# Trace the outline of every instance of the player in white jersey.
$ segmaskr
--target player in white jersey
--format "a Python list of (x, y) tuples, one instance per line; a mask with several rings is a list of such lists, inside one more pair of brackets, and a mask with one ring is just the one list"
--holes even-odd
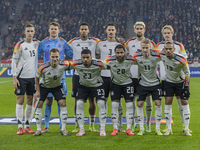
[[(117, 31), (116, 28), (117, 28), (115, 24), (113, 23), (108, 23), (106, 26), (107, 39), (99, 42), (96, 51), (97, 55), (100, 55), (100, 59), (103, 60), (104, 60), (109, 56), (113, 56), (115, 54), (114, 50), (115, 48), (119, 43), (118, 39), (115, 36)], [(101, 73), (102, 78), (104, 82), (105, 93), (106, 109), (106, 114), (107, 112), (107, 100), (109, 95), (111, 83), (111, 77), (110, 70), (102, 70)], [(121, 132), (127, 132), (123, 129), (122, 122), (123, 114), (123, 110), (121, 101), (120, 100), (119, 107), (119, 111), (118, 109), (119, 114), (118, 123), (119, 121), (118, 127), (118, 131)]]
[[(141, 49), (141, 41), (146, 38), (144, 37), (145, 29), (145, 24), (142, 22), (136, 22), (134, 26), (134, 31), (136, 34), (136, 38), (131, 39), (126, 42), (125, 45), (129, 53), (129, 55), (133, 55), (138, 49)], [(146, 113), (146, 132), (151, 132), (151, 125), (150, 120), (151, 122), (152, 108), (152, 102), (151, 97), (149, 94), (146, 99), (146, 103), (145, 107)], [(138, 78), (138, 67), (137, 65), (133, 65), (131, 68), (131, 71), (132, 77), (131, 77), (133, 81), (134, 87), (134, 94), (135, 96), (133, 101), (134, 103), (134, 111), (133, 116), (135, 116), (135, 112), (136, 108), (135, 103), (137, 102), (135, 101), (137, 97), (137, 88), (139, 83)], [(135, 123), (135, 119), (133, 119), (132, 132), (134, 132), (134, 128), (136, 127)], [(153, 49), (155, 48), (155, 44), (152, 40), (151, 42), (151, 49)]]
[(106, 136), (105, 127), (106, 120), (105, 101), (105, 93), (103, 85), (103, 81), (101, 77), (101, 70), (106, 68), (104, 61), (93, 59), (91, 55), (91, 51), (88, 49), (84, 49), (81, 53), (81, 59), (80, 59), (73, 61), (72, 66), (71, 64), (71, 69), (75, 69), (78, 73), (80, 77), (80, 85), (78, 88), (76, 95), (77, 102), (76, 103), (77, 106), (76, 111), (77, 118), (80, 129), (79, 133), (75, 135), (77, 136), (81, 136), (85, 135), (84, 122), (84, 113), (83, 109), (84, 103), (87, 99), (87, 98), (91, 96), (96, 98), (99, 109), (99, 113), (100, 127), (101, 127), (100, 132), (100, 136)]
[[(96, 47), (98, 43), (100, 40), (96, 38), (92, 38), (88, 37), (89, 31), (89, 27), (88, 23), (84, 22), (82, 22), (79, 27), (80, 37), (75, 38), (69, 41), (68, 43), (73, 52), (73, 60), (82, 58), (81, 57), (81, 53), (83, 49), (90, 49), (92, 58), (95, 58), (95, 53)], [(89, 130), (92, 131), (96, 131), (94, 126), (95, 118), (95, 114), (96, 108), (95, 104), (94, 99), (93, 97), (89, 97), (89, 117), (90, 123)], [(75, 97), (79, 86), (79, 76), (76, 70), (75, 70), (72, 81), (73, 82), (72, 97)], [(76, 97), (75, 100), (74, 110), (75, 116), (75, 125), (76, 123), (75, 129), (71, 132), (78, 132), (79, 130), (79, 128), (77, 123), (76, 110)]]
[(188, 100), (190, 95), (189, 89), (190, 71), (188, 66), (187, 59), (182, 55), (176, 52), (175, 51), (174, 43), (169, 41), (165, 43), (164, 47), (164, 51), (161, 51), (161, 57), (165, 68), (166, 74), (166, 81), (164, 82), (164, 86), (165, 106), (165, 111), (164, 109), (166, 119), (166, 123), (168, 128), (164, 135), (168, 135), (172, 134), (171, 124), (172, 112), (172, 104), (174, 93), (176, 96), (180, 96), (182, 108), (183, 109), (182, 113), (183, 117), (183, 124), (185, 125), (184, 132), (186, 136), (192, 136), (189, 130), (190, 112)]
[(111, 85), (111, 95), (112, 107), (111, 116), (114, 130), (113, 131), (110, 135), (114, 136), (119, 134), (118, 133), (117, 127), (118, 117), (119, 113), (118, 112), (119, 103), (121, 98), (121, 95), (123, 95), (126, 103), (126, 113), (127, 127), (126, 134), (129, 135), (133, 135), (135, 134), (131, 132), (131, 128), (133, 117), (133, 106), (134, 90), (132, 81), (130, 77), (131, 73), (130, 72), (130, 67), (133, 65), (134, 61), (134, 57), (125, 55), (126, 51), (123, 45), (120, 44), (115, 47), (115, 55), (113, 56), (108, 56), (105, 60), (108, 66), (108, 69), (110, 69), (111, 75), (112, 84)]
[[(187, 55), (184, 47), (183, 44), (180, 43), (176, 41), (174, 41), (172, 37), (173, 37), (174, 31), (172, 27), (173, 26), (167, 25), (162, 28), (162, 34), (165, 40), (166, 41), (163, 41), (157, 44), (156, 48), (159, 49), (163, 49), (165, 44), (165, 42), (169, 41), (174, 43), (175, 52), (180, 54), (184, 56), (186, 59), (187, 57)], [(160, 77), (162, 81), (163, 84), (162, 84), (164, 87), (164, 83), (166, 79), (165, 74), (166, 76), (164, 65), (162, 61), (160, 61)], [(182, 113), (183, 110), (181, 106), (182, 106), (181, 104), (181, 100), (179, 96), (175, 97), (177, 98), (179, 114), (180, 114), (183, 126), (183, 132), (184, 130), (184, 121)], [(165, 132), (166, 132), (167, 128), (162, 131)], [(192, 132), (191, 130), (188, 131)]]
[[(27, 24), (25, 27), (25, 31), (24, 31), (26, 38), (15, 45), (14, 50), (12, 61), (12, 65), (13, 79), (13, 84), (15, 91), (15, 92), (17, 99), (16, 110), (16, 114), (18, 125), (18, 130), (17, 135), (20, 135), (24, 133), (35, 133), (29, 126), (29, 121), (31, 116), (32, 110), (32, 106), (33, 94), (35, 90), (35, 88), (34, 83), (35, 85), (34, 78), (35, 74), (36, 74), (38, 62), (38, 49), (37, 51), (40, 42), (37, 40), (33, 39), (35, 32), (34, 26), (31, 24)], [(26, 99), (25, 120), (25, 129), (23, 130), (22, 122), (23, 120), (23, 111), (24, 95), (26, 91)]]
[(145, 134), (144, 127), (144, 119), (143, 108), (143, 104), (146, 98), (147, 94), (151, 93), (153, 99), (155, 103), (155, 114), (156, 126), (155, 133), (158, 135), (162, 135), (161, 131), (160, 133), (160, 124), (162, 116), (161, 97), (161, 93), (160, 81), (157, 72), (157, 63), (161, 60), (160, 57), (159, 52), (156, 51), (151, 49), (151, 41), (148, 39), (143, 39), (141, 42), (141, 49), (134, 53), (133, 57), (134, 57), (138, 66), (139, 78), (139, 83), (137, 91), (137, 116), (140, 127), (140, 132), (136, 135), (141, 135)]
[[(67, 130), (66, 129), (67, 115), (67, 111), (65, 93), (62, 86), (61, 81), (63, 77), (63, 73), (67, 68), (68, 70), (71, 63), (71, 62), (64, 60), (59, 60), (60, 58), (60, 51), (56, 48), (54, 48), (50, 50), (50, 61), (49, 61), (45, 63), (40, 66), (35, 77), (36, 91), (34, 99), (35, 98), (40, 97), (39, 103), (38, 103), (35, 115), (36, 122), (37, 126), (37, 130), (35, 134), (32, 135), (34, 136), (38, 136), (42, 134), (41, 130), (42, 116), (42, 110), (43, 104), (49, 92), (50, 93), (51, 92), (57, 101), (60, 106), (60, 117), (62, 125), (61, 132), (62, 135), (67, 136), (69, 135)], [(39, 84), (39, 78), (42, 76), (42, 77)]]

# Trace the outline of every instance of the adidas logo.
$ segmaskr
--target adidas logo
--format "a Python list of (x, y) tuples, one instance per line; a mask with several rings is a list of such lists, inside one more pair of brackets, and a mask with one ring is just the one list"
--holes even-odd
[(143, 64), (142, 60), (141, 62), (138, 63)]
[(80, 46), (79, 42), (76, 46)]
[(131, 46), (134, 47), (135, 47), (135, 45)]
[(117, 66), (116, 65), (112, 66), (117, 68)]
[(49, 73), (48, 71), (47, 75), (51, 75), (50, 71)]
[(108, 47), (105, 45), (107, 44), (103, 45), (103, 47)]
[(25, 49), (26, 50), (28, 50), (27, 46)]
[(50, 48), (50, 45), (48, 45), (47, 48)]

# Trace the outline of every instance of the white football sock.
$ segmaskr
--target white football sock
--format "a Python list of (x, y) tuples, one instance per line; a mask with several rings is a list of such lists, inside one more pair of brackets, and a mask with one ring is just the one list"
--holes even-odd
[(152, 113), (152, 101), (151, 96), (147, 96), (146, 99), (145, 109), (146, 111), (146, 124), (150, 125), (151, 123), (150, 124)]
[(137, 96), (134, 96), (133, 103), (133, 117), (132, 124), (133, 126), (135, 122), (135, 118), (136, 106), (136, 102)]
[(172, 105), (165, 105), (165, 107), (164, 111), (166, 120), (166, 124), (169, 130), (170, 128), (171, 130), (171, 120), (172, 116), (172, 112), (171, 108), (172, 110)]
[(68, 113), (67, 112), (67, 107), (60, 107), (60, 117), (62, 126), (62, 130), (63, 132), (66, 128), (67, 118)]
[(179, 98), (177, 98), (178, 107), (179, 113), (181, 117), (181, 119), (183, 126), (185, 126), (184, 123), (183, 114), (183, 110), (181, 102), (181, 99)]
[(84, 129), (84, 111), (83, 110), (84, 102), (80, 100), (79, 101), (78, 100), (76, 104), (77, 104), (76, 114), (78, 122), (80, 129)]
[(120, 99), (118, 110), (119, 114), (118, 119), (118, 124), (119, 122), (118, 126), (122, 126), (123, 113), (123, 109), (121, 100)]
[(113, 101), (112, 104), (111, 117), (113, 125), (113, 128), (116, 129), (117, 129), (118, 115), (120, 114), (118, 112), (119, 102), (117, 102)]
[(107, 115), (107, 104), (108, 98), (105, 98), (105, 107), (106, 117)]
[(26, 104), (25, 113), (25, 128), (29, 127), (29, 122), (32, 112), (32, 105), (30, 105)]
[(42, 108), (37, 108), (35, 113), (35, 117), (37, 126), (37, 130), (40, 130), (41, 131), (42, 115)]
[(131, 127), (133, 119), (133, 102), (127, 102), (126, 105), (126, 115), (127, 125), (127, 129), (131, 129)]
[(105, 101), (103, 100), (98, 100), (97, 102), (99, 109), (99, 115), (100, 125), (101, 129), (105, 129), (106, 119), (105, 105)]
[(182, 105), (183, 111), (183, 116), (184, 120), (185, 130), (189, 129), (190, 115), (190, 113), (189, 104), (185, 105)]
[(156, 130), (160, 130), (160, 125), (162, 117), (162, 107), (160, 106), (155, 106), (155, 110), (156, 108), (155, 113), (156, 126)]
[(18, 124), (18, 128), (22, 127), (23, 115), (23, 105), (17, 104), (16, 105), (16, 115)]
[(95, 119), (95, 115), (89, 115), (90, 126), (94, 126)]
[(137, 116), (140, 128), (140, 130), (144, 130), (144, 120), (143, 107), (137, 107)]

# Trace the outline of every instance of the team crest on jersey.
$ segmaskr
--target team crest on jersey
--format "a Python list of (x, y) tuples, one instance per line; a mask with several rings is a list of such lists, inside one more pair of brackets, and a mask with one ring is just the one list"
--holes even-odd
[(155, 61), (153, 60), (150, 61), (152, 62), (150, 63), (155, 64)]

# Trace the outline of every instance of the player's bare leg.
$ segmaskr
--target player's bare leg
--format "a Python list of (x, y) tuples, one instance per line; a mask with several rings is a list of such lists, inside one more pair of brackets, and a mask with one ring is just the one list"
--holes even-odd
[(152, 109), (153, 108), (152, 105), (152, 100), (151, 95), (147, 95), (146, 100), (145, 108), (146, 112), (146, 132), (151, 132), (151, 123)]
[(29, 123), (32, 113), (32, 109), (33, 95), (27, 95), (26, 97), (26, 101), (25, 116), (25, 126), (23, 132), (26, 133), (35, 133), (35, 131), (32, 131), (30, 127), (29, 128)]
[(61, 131), (61, 135), (65, 136), (69, 136), (68, 131), (66, 129), (67, 118), (68, 112), (67, 114), (66, 100), (64, 99), (62, 99), (58, 101), (58, 103), (60, 106), (60, 117), (62, 125)]
[(89, 100), (89, 123), (90, 121), (89, 129), (90, 131), (95, 132), (97, 131), (94, 126), (95, 118), (96, 107), (94, 97), (90, 97), (88, 98)]
[(24, 99), (24, 95), (18, 95), (16, 96), (17, 100), (16, 109), (16, 114), (18, 125), (18, 130), (17, 135), (22, 135), (23, 133), (23, 128), (22, 124), (23, 118), (23, 107)]

